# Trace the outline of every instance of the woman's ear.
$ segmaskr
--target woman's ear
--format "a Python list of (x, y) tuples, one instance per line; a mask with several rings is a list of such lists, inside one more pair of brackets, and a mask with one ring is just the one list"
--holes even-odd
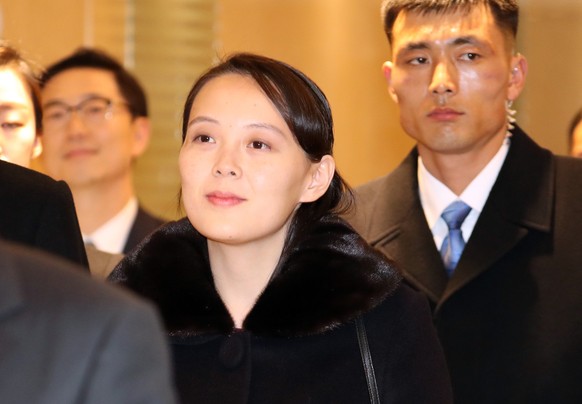
[(330, 155), (324, 155), (319, 162), (313, 163), (310, 172), (309, 181), (306, 188), (304, 190), (300, 200), (302, 203), (315, 201), (325, 194), (332, 180), (335, 173), (335, 159)]

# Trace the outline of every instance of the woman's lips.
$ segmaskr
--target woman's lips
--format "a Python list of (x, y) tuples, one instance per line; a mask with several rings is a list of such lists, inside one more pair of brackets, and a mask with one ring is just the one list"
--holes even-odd
[(246, 199), (232, 193), (215, 191), (210, 193), (205, 196), (213, 205), (222, 206), (232, 206), (237, 205), (245, 201)]

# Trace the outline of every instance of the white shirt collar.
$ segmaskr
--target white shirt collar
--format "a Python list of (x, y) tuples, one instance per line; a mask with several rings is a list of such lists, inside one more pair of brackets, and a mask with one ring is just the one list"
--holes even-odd
[(128, 237), (138, 212), (138, 202), (136, 197), (132, 197), (118, 213), (89, 235), (83, 234), (83, 240), (93, 244), (97, 249), (111, 253), (122, 253)]
[(507, 155), (510, 145), (510, 139), (507, 137), (496, 154), (458, 197), (445, 185), (433, 176), (425, 167), (420, 156), (418, 158), (418, 166), (417, 173), (420, 199), (428, 225), (432, 232), (438, 249), (448, 232), (446, 224), (440, 216), (445, 208), (455, 200), (461, 200), (472, 208), (461, 228), (464, 240), (468, 240), (491, 191)]

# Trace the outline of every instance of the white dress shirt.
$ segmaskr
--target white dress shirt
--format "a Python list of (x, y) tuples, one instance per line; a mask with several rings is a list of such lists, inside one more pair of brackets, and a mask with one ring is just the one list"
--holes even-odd
[(504, 162), (510, 146), (510, 140), (508, 136), (496, 154), (459, 196), (454, 193), (445, 185), (428, 172), (419, 155), (418, 160), (418, 167), (417, 174), (418, 178), (420, 199), (428, 225), (432, 232), (437, 249), (440, 250), (442, 244), (448, 233), (448, 228), (441, 214), (448, 205), (457, 200), (461, 200), (471, 207), (471, 211), (464, 221), (461, 227), (463, 239), (467, 242), (471, 234)]
[(138, 212), (138, 202), (136, 197), (132, 197), (122, 209), (122, 210), (97, 229), (92, 234), (82, 234), (84, 242), (92, 244), (99, 250), (115, 254), (122, 253), (128, 237)]

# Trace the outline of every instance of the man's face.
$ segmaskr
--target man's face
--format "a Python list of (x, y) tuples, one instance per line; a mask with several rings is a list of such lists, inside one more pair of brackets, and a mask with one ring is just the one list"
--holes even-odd
[(391, 96), (399, 106), (401, 123), (405, 131), (417, 141), (420, 153), (428, 156), (457, 154), (472, 155), (498, 149), (506, 133), (506, 101), (515, 99), (521, 91), (527, 67), (525, 60), (520, 56), (512, 56), (501, 30), (497, 27), (489, 10), (484, 8), (475, 8), (469, 13), (433, 14), (401, 13), (396, 19), (393, 29), (393, 61), (385, 63), (384, 70)]
[[(127, 105), (118, 88), (112, 73), (104, 70), (92, 68), (73, 68), (57, 74), (47, 82), (42, 92), (44, 118), (43, 133), (44, 151), (42, 160), (47, 173), (54, 178), (65, 180), (72, 189), (120, 180), (131, 175), (131, 161), (146, 149), (149, 134), (146, 117), (133, 119)], [(78, 107), (75, 111), (70, 111), (71, 107)]]
[(582, 158), (582, 122), (580, 122), (576, 127), (573, 134), (571, 153), (571, 156), (575, 157)]

